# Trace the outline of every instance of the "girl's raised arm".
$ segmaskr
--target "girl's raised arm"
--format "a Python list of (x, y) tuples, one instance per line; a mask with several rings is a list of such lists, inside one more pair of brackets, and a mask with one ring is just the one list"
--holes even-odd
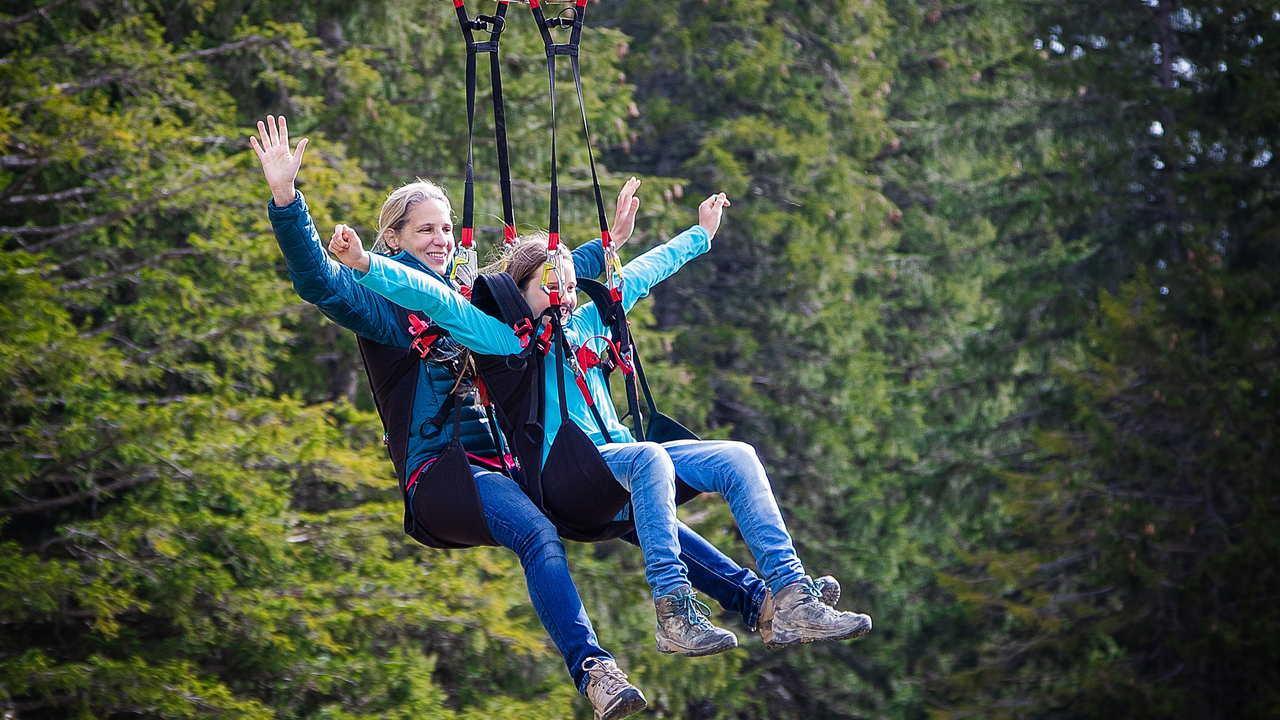
[(723, 210), (730, 202), (724, 193), (717, 193), (704, 200), (699, 207), (699, 223), (672, 239), (644, 253), (624, 266), (623, 307), (628, 312), (639, 300), (647, 295), (652, 287), (674, 274), (687, 262), (710, 249), (712, 239), (719, 227)]
[(338, 225), (328, 248), (345, 265), (355, 271), (357, 282), (402, 307), (427, 313), (435, 324), (449, 331), (452, 336), (464, 345), (479, 353), (497, 355), (517, 354), (523, 349), (512, 328), (476, 308), (460, 294), (442, 282), (422, 272), (386, 257), (365, 251), (357, 234), (348, 226)]

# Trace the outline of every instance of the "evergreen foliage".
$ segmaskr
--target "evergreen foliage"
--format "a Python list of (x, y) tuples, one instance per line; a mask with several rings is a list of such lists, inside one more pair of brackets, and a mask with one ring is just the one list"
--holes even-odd
[[(707, 437), (733, 437), (757, 446), (808, 571), (841, 578), (843, 607), (872, 613), (876, 627), (865, 640), (769, 652), (741, 626), (742, 650), (700, 661), (657, 654), (640, 552), (621, 543), (568, 546), (574, 574), (602, 640), (663, 718), (1256, 717), (1273, 715), (1277, 678), (1277, 414), (1277, 138), (1280, 7), (1261, 1), (783, 0), (591, 2), (582, 55), (587, 108), (610, 193), (629, 173), (642, 177), (642, 216), (628, 256), (683, 230), (703, 196), (724, 189), (734, 201), (711, 252), (657, 289), (631, 316), (664, 409)], [(462, 45), (450, 3), (422, 0), (234, 4), (220, 0), (50, 0), (12, 3), (0, 15), (0, 703), (12, 717), (591, 717), (531, 610), (516, 557), (502, 549), (427, 550), (401, 534), (400, 502), (351, 334), (327, 322), (292, 292), (265, 215), (268, 192), (245, 140), (253, 121), (286, 113), (295, 136), (312, 138), (299, 182), (320, 229), (346, 221), (370, 238), (384, 192), (417, 176), (440, 181), (459, 199), (466, 151)], [(519, 228), (544, 226), (550, 149), (545, 54), (526, 7), (513, 4), (502, 49)], [(595, 216), (572, 84), (565, 69), (557, 99), (566, 239), (592, 238)], [(491, 245), (501, 230), (484, 62), (476, 126), (478, 238)], [(750, 563), (725, 503), (695, 500), (684, 519), (740, 562)]]

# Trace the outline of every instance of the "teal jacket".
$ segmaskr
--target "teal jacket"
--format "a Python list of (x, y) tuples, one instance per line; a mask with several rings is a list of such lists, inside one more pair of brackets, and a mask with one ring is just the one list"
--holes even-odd
[[(399, 305), (427, 313), (459, 341), (477, 352), (492, 355), (518, 354), (522, 347), (512, 328), (476, 308), (459, 295), (442, 287), (429, 276), (403, 264), (372, 254), (369, 273), (355, 273), (358, 283)], [(658, 283), (672, 275), (687, 262), (710, 249), (712, 240), (701, 226), (695, 225), (669, 241), (646, 252), (625, 265), (623, 305), (627, 312)], [(566, 337), (576, 348), (586, 344), (602, 356), (606, 353), (603, 341), (592, 338), (609, 334), (596, 309), (588, 302), (575, 310), (565, 328)], [(633, 435), (617, 418), (601, 369), (585, 370), (588, 388), (614, 442), (635, 442)], [(581, 393), (577, 388), (570, 370), (566, 367), (566, 393), (570, 417), (598, 446), (606, 443)], [(544, 461), (559, 428), (560, 412), (555, 372), (547, 372)]]
[[(398, 348), (409, 348), (413, 340), (410, 330), (395, 320), (398, 313), (392, 302), (356, 282), (352, 271), (328, 257), (302, 196), (299, 192), (294, 201), (283, 208), (269, 202), (268, 211), (276, 239), (283, 253), (294, 288), (302, 299), (315, 305), (332, 321), (373, 342)], [(408, 475), (441, 452), (452, 441), (452, 424), (447, 422), (438, 432), (429, 426), (454, 383), (456, 377), (447, 360), (462, 349), (456, 337), (439, 339), (424, 364), (426, 372), (419, 373), (417, 389), (414, 396), (405, 470)], [(490, 457), (496, 453), (486, 419), (480, 408), (470, 403), (463, 406), (462, 440), (467, 452)], [(466, 304), (465, 300), (440, 277), (406, 251), (390, 257), (374, 254), (375, 258), (411, 273), (423, 283)], [(585, 276), (593, 277), (603, 271), (604, 261), (600, 240), (585, 244), (574, 252), (575, 271)], [(433, 314), (419, 307), (403, 306), (408, 309)]]

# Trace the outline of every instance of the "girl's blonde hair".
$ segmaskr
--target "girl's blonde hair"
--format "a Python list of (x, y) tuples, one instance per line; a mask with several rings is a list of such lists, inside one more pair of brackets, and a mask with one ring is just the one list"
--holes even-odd
[(453, 212), (448, 197), (443, 188), (431, 181), (419, 179), (415, 182), (409, 183), (391, 192), (380, 211), (376, 238), (371, 251), (389, 255), (395, 254), (396, 250), (393, 250), (387, 242), (388, 238), (393, 238), (407, 225), (409, 212), (418, 203), (428, 199), (443, 202)]
[[(550, 235), (545, 231), (539, 231), (534, 233), (518, 237), (515, 242), (504, 248), (496, 260), (481, 270), (485, 273), (504, 272), (513, 278), (517, 286), (522, 292), (526, 290), (531, 282), (536, 279), (540, 282), (542, 269), (545, 262)], [(571, 255), (565, 246), (560, 245), (561, 252), (572, 262)]]

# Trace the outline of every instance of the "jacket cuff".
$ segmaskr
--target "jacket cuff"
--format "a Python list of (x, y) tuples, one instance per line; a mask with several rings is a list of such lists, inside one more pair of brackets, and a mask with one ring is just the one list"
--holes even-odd
[(300, 191), (295, 190), (295, 197), (293, 201), (284, 207), (280, 207), (276, 205), (273, 198), (269, 198), (268, 203), (268, 213), (270, 218), (275, 219), (279, 218), (282, 219), (298, 215), (299, 213), (306, 212), (306, 207), (305, 200)]

